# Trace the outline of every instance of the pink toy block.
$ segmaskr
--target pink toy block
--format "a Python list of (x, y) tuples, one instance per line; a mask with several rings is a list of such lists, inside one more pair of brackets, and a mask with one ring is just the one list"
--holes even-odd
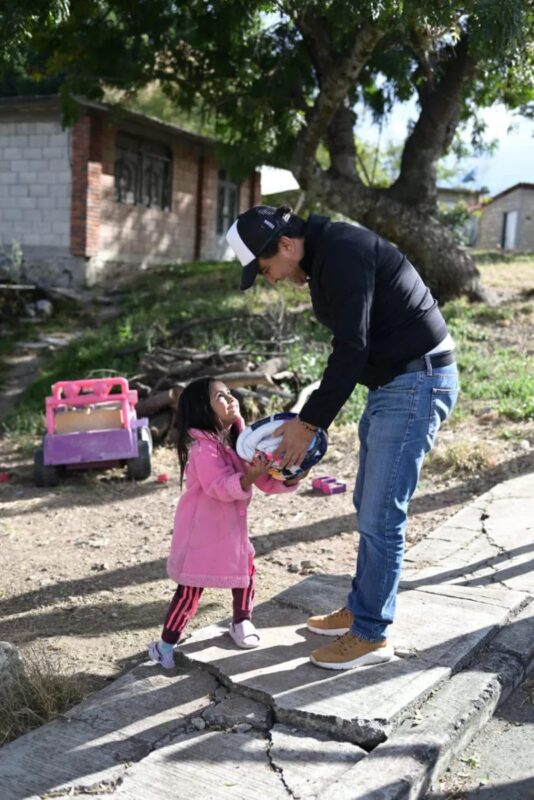
[(332, 494), (342, 493), (346, 491), (347, 486), (345, 482), (339, 481), (335, 478), (330, 476), (324, 476), (312, 479), (312, 485), (313, 489), (320, 491), (325, 494), (331, 495)]

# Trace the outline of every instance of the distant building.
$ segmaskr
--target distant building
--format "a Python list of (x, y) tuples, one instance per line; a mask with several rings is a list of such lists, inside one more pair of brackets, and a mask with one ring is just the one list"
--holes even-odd
[(496, 195), (491, 201), (482, 207), (478, 226), (477, 247), (483, 249), (496, 249), (530, 251), (534, 251), (534, 183), (518, 183)]
[(443, 187), (437, 186), (437, 199), (439, 203), (450, 208), (462, 203), (466, 206), (468, 210), (472, 210), (479, 205), (483, 193), (479, 190), (474, 190), (463, 187)]
[(260, 202), (260, 175), (257, 171), (241, 183), (234, 181), (217, 159), (214, 141), (136, 112), (122, 112), (120, 116), (105, 104), (80, 100), (80, 119), (70, 130), (61, 128), (59, 98), (55, 96), (0, 98), (0, 247), (7, 250), (14, 241), (22, 246), (26, 276), (64, 285), (92, 284), (106, 277), (161, 263), (225, 258), (229, 255), (224, 235), (236, 214)]

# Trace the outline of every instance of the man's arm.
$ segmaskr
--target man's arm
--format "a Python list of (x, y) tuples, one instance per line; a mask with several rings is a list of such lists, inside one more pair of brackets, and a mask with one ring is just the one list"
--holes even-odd
[[(337, 242), (328, 252), (327, 262), (323, 268), (323, 288), (334, 335), (332, 342), (332, 350), (319, 387), (309, 398), (298, 416), (302, 421), (316, 427), (328, 428), (352, 392), (367, 363), (369, 348), (369, 333), (371, 312), (374, 294), (377, 237), (371, 235), (376, 243), (374, 247), (364, 246), (360, 248), (356, 242)], [(283, 466), (292, 466), (301, 462), (313, 435), (298, 419), (286, 423), (274, 433), (284, 437), (274, 455), (281, 457)]]

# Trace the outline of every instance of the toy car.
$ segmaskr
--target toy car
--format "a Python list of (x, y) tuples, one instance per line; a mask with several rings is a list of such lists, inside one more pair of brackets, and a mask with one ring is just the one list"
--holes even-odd
[(126, 379), (122, 377), (91, 379), (58, 382), (52, 385), (52, 395), (46, 398), (46, 433), (43, 438), (43, 445), (34, 451), (34, 481), (37, 486), (57, 486), (63, 470), (98, 468), (126, 465), (128, 477), (135, 480), (145, 480), (151, 473), (152, 440), (147, 418), (137, 419), (135, 408), (138, 398), (136, 390), (130, 390)]

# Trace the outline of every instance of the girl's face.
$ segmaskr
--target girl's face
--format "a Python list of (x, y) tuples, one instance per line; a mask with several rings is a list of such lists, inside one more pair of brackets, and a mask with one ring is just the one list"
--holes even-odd
[(210, 403), (212, 408), (223, 427), (229, 427), (236, 421), (239, 416), (239, 405), (237, 400), (223, 382), (215, 381), (210, 384)]

